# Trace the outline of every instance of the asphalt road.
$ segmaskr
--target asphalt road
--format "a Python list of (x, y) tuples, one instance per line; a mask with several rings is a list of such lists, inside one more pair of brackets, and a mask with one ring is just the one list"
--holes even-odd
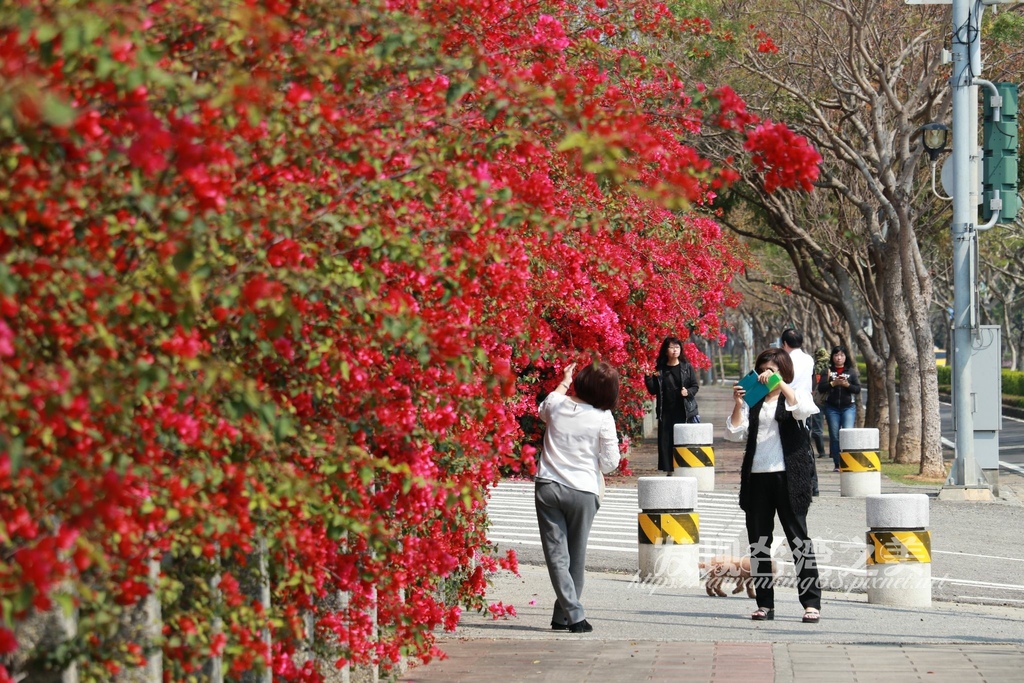
[[(1012, 470), (1014, 466), (1024, 470), (1024, 420), (1003, 415), (1002, 420), (1002, 428), (999, 433), (1000, 453), (999, 458), (1001, 466)], [(945, 447), (952, 455), (952, 445), (955, 440), (955, 433), (952, 427), (952, 406), (947, 403), (940, 403), (940, 413), (942, 424), (942, 433)], [(1024, 474), (1024, 471), (1019, 471), (1018, 474)]]
[[(1020, 529), (1024, 528), (1024, 489), (1017, 483), (1024, 474), (1024, 421), (1004, 416), (1000, 436), (1000, 460), (1009, 498), (985, 504), (935, 500), (938, 487), (903, 488), (891, 482), (883, 485), (883, 493), (921, 492), (932, 495), (930, 528), (933, 534), (933, 598), (941, 601), (1024, 607), (1024, 546), (1019, 541)], [(840, 497), (839, 475), (831, 472), (830, 463), (818, 461), (822, 494), (811, 507), (807, 522), (820, 553), (819, 564), (831, 595), (860, 593), (857, 582), (863, 574), (865, 519), (864, 500)], [(596, 521), (587, 560), (588, 569), (632, 576), (637, 571), (635, 492), (615, 491), (609, 487), (609, 496)], [(527, 482), (504, 482), (488, 504), (493, 523), (488, 535), (503, 548), (515, 548), (522, 564), (543, 565), (532, 498), (532, 486)], [(697, 507), (701, 514), (701, 557), (717, 554), (744, 554), (742, 515), (734, 501), (735, 488), (723, 479), (714, 494), (704, 494)], [(944, 440), (953, 441), (950, 405), (941, 405)], [(786, 563), (789, 553), (783, 547), (778, 558)], [(779, 531), (776, 542), (785, 539)]]
[[(980, 503), (932, 500), (929, 506), (931, 522), (933, 599), (953, 602), (1024, 606), (1024, 547), (1018, 541), (1019, 530), (1024, 528), (1024, 507), (1018, 502), (1003, 501)], [(839, 476), (826, 469), (820, 473), (822, 495), (816, 499), (808, 515), (808, 527), (814, 539), (822, 581), (830, 593), (861, 594), (866, 568), (864, 563), (865, 505), (863, 499), (840, 497)], [(609, 488), (588, 543), (587, 568), (592, 570), (632, 575), (637, 571), (636, 520), (636, 489)], [(530, 482), (502, 482), (493, 493), (488, 508), (493, 521), (488, 536), (503, 549), (514, 548), (522, 564), (543, 565)], [(734, 490), (699, 494), (698, 510), (701, 516), (700, 551), (702, 559), (718, 554), (743, 555), (746, 549), (743, 515), (736, 503)], [(781, 575), (792, 574), (790, 552), (783, 547), (776, 549)], [(894, 484), (885, 484), (884, 492), (911, 492)], [(774, 546), (784, 545), (784, 534), (777, 528)]]

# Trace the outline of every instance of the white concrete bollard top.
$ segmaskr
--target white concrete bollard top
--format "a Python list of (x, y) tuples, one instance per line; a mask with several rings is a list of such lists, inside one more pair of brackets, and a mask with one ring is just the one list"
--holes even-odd
[(710, 423), (688, 423), (674, 425), (674, 445), (712, 445), (714, 438), (714, 426)]
[(865, 496), (867, 526), (872, 529), (912, 529), (927, 528), (929, 524), (929, 496), (922, 494), (881, 494)]
[(658, 510), (694, 510), (697, 506), (697, 479), (690, 477), (639, 477), (638, 482), (638, 500), (639, 506), (643, 511)]
[(844, 428), (839, 431), (840, 448), (844, 451), (876, 451), (879, 447), (879, 430), (876, 428)]

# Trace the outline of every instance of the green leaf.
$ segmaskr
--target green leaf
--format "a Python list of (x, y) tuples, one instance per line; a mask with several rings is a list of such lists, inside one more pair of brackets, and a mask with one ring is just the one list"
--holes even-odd
[(65, 616), (71, 616), (74, 612), (74, 599), (69, 593), (63, 592), (59, 592), (51, 595), (52, 598), (61, 608)]
[(35, 33), (36, 40), (41, 44), (47, 43), (55, 38), (59, 33), (59, 29), (56, 25), (48, 23), (43, 23), (36, 28)]
[(119, 62), (105, 55), (101, 55), (97, 58), (95, 70), (97, 79), (107, 79), (118, 67)]
[(191, 244), (186, 244), (176, 252), (172, 260), (173, 267), (180, 273), (186, 272), (194, 260), (195, 256), (194, 250)]
[(146, 74), (145, 70), (141, 68), (137, 68), (128, 72), (126, 82), (126, 88), (130, 91), (135, 90), (144, 84), (146, 79)]
[(4, 624), (9, 627), (14, 625), (13, 619), (14, 605), (10, 599), (5, 597), (5, 598), (0, 599), (0, 606), (2, 606), (2, 619)]
[(72, 55), (76, 53), (81, 49), (83, 40), (83, 31), (78, 27), (72, 26), (67, 28), (63, 31), (62, 38), (62, 46), (63, 52), (67, 55)]
[(78, 16), (81, 23), (83, 36), (86, 43), (91, 43), (97, 38), (104, 34), (107, 30), (106, 24), (99, 15), (92, 13), (84, 13)]
[(22, 437), (13, 437), (8, 443), (8, 452), (10, 463), (11, 475), (18, 473), (24, 453), (24, 443)]
[(298, 433), (295, 429), (290, 418), (286, 416), (281, 416), (274, 425), (274, 429), (275, 441), (280, 442), (291, 437), (297, 436)]
[(446, 103), (449, 107), (455, 103), (471, 90), (473, 86), (472, 82), (466, 81), (451, 81), (446, 93)]
[(70, 127), (74, 122), (76, 118), (76, 113), (75, 109), (63, 100), (50, 93), (43, 94), (41, 105), (41, 112), (43, 120), (48, 124), (52, 126), (64, 128)]

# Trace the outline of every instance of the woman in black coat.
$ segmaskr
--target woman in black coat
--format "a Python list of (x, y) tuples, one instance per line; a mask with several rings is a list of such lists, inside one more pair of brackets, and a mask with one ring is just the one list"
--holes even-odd
[(798, 580), (799, 599), (804, 608), (803, 622), (816, 624), (820, 619), (821, 593), (817, 565), (806, 522), (806, 514), (812, 499), (812, 469), (816, 466), (810, 450), (808, 433), (801, 422), (819, 410), (806, 390), (796, 390), (789, 385), (793, 378), (793, 366), (788, 353), (784, 349), (770, 348), (757, 356), (755, 367), (760, 383), (770, 386), (769, 380), (776, 372), (782, 380), (762, 399), (748, 409), (744, 398), (745, 390), (738, 383), (734, 388), (734, 408), (726, 423), (726, 440), (746, 441), (738, 503), (744, 511), (751, 557), (751, 576), (754, 580), (758, 609), (750, 616), (754, 620), (774, 620), (774, 590), (771, 566), (771, 551), (776, 513), (779, 518), (793, 554)]
[(645, 376), (645, 385), (650, 394), (656, 396), (656, 417), (658, 421), (658, 469), (672, 474), (673, 469), (674, 439), (674, 426), (678, 424), (699, 421), (696, 398), (699, 387), (695, 370), (685, 357), (681, 340), (673, 336), (668, 336), (662, 343), (656, 363), (656, 370), (653, 374)]
[(832, 348), (828, 370), (823, 372), (817, 387), (818, 392), (825, 397), (824, 413), (829, 429), (830, 452), (834, 465), (834, 471), (838, 472), (840, 464), (840, 446), (839, 435), (840, 429), (854, 428), (856, 420), (856, 400), (861, 390), (856, 364), (851, 361), (845, 346), (837, 345)]

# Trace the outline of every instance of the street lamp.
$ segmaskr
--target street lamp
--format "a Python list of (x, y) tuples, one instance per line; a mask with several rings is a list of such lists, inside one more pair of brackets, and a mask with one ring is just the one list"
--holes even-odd
[(930, 158), (931, 163), (934, 165), (942, 152), (946, 151), (949, 133), (949, 127), (941, 123), (933, 122), (921, 126), (923, 145)]
[(925, 124), (919, 129), (922, 133), (922, 143), (930, 158), (930, 164), (932, 172), (932, 190), (936, 197), (948, 201), (953, 198), (940, 195), (936, 188), (936, 168), (938, 156), (946, 150), (950, 129), (945, 124), (934, 122)]

